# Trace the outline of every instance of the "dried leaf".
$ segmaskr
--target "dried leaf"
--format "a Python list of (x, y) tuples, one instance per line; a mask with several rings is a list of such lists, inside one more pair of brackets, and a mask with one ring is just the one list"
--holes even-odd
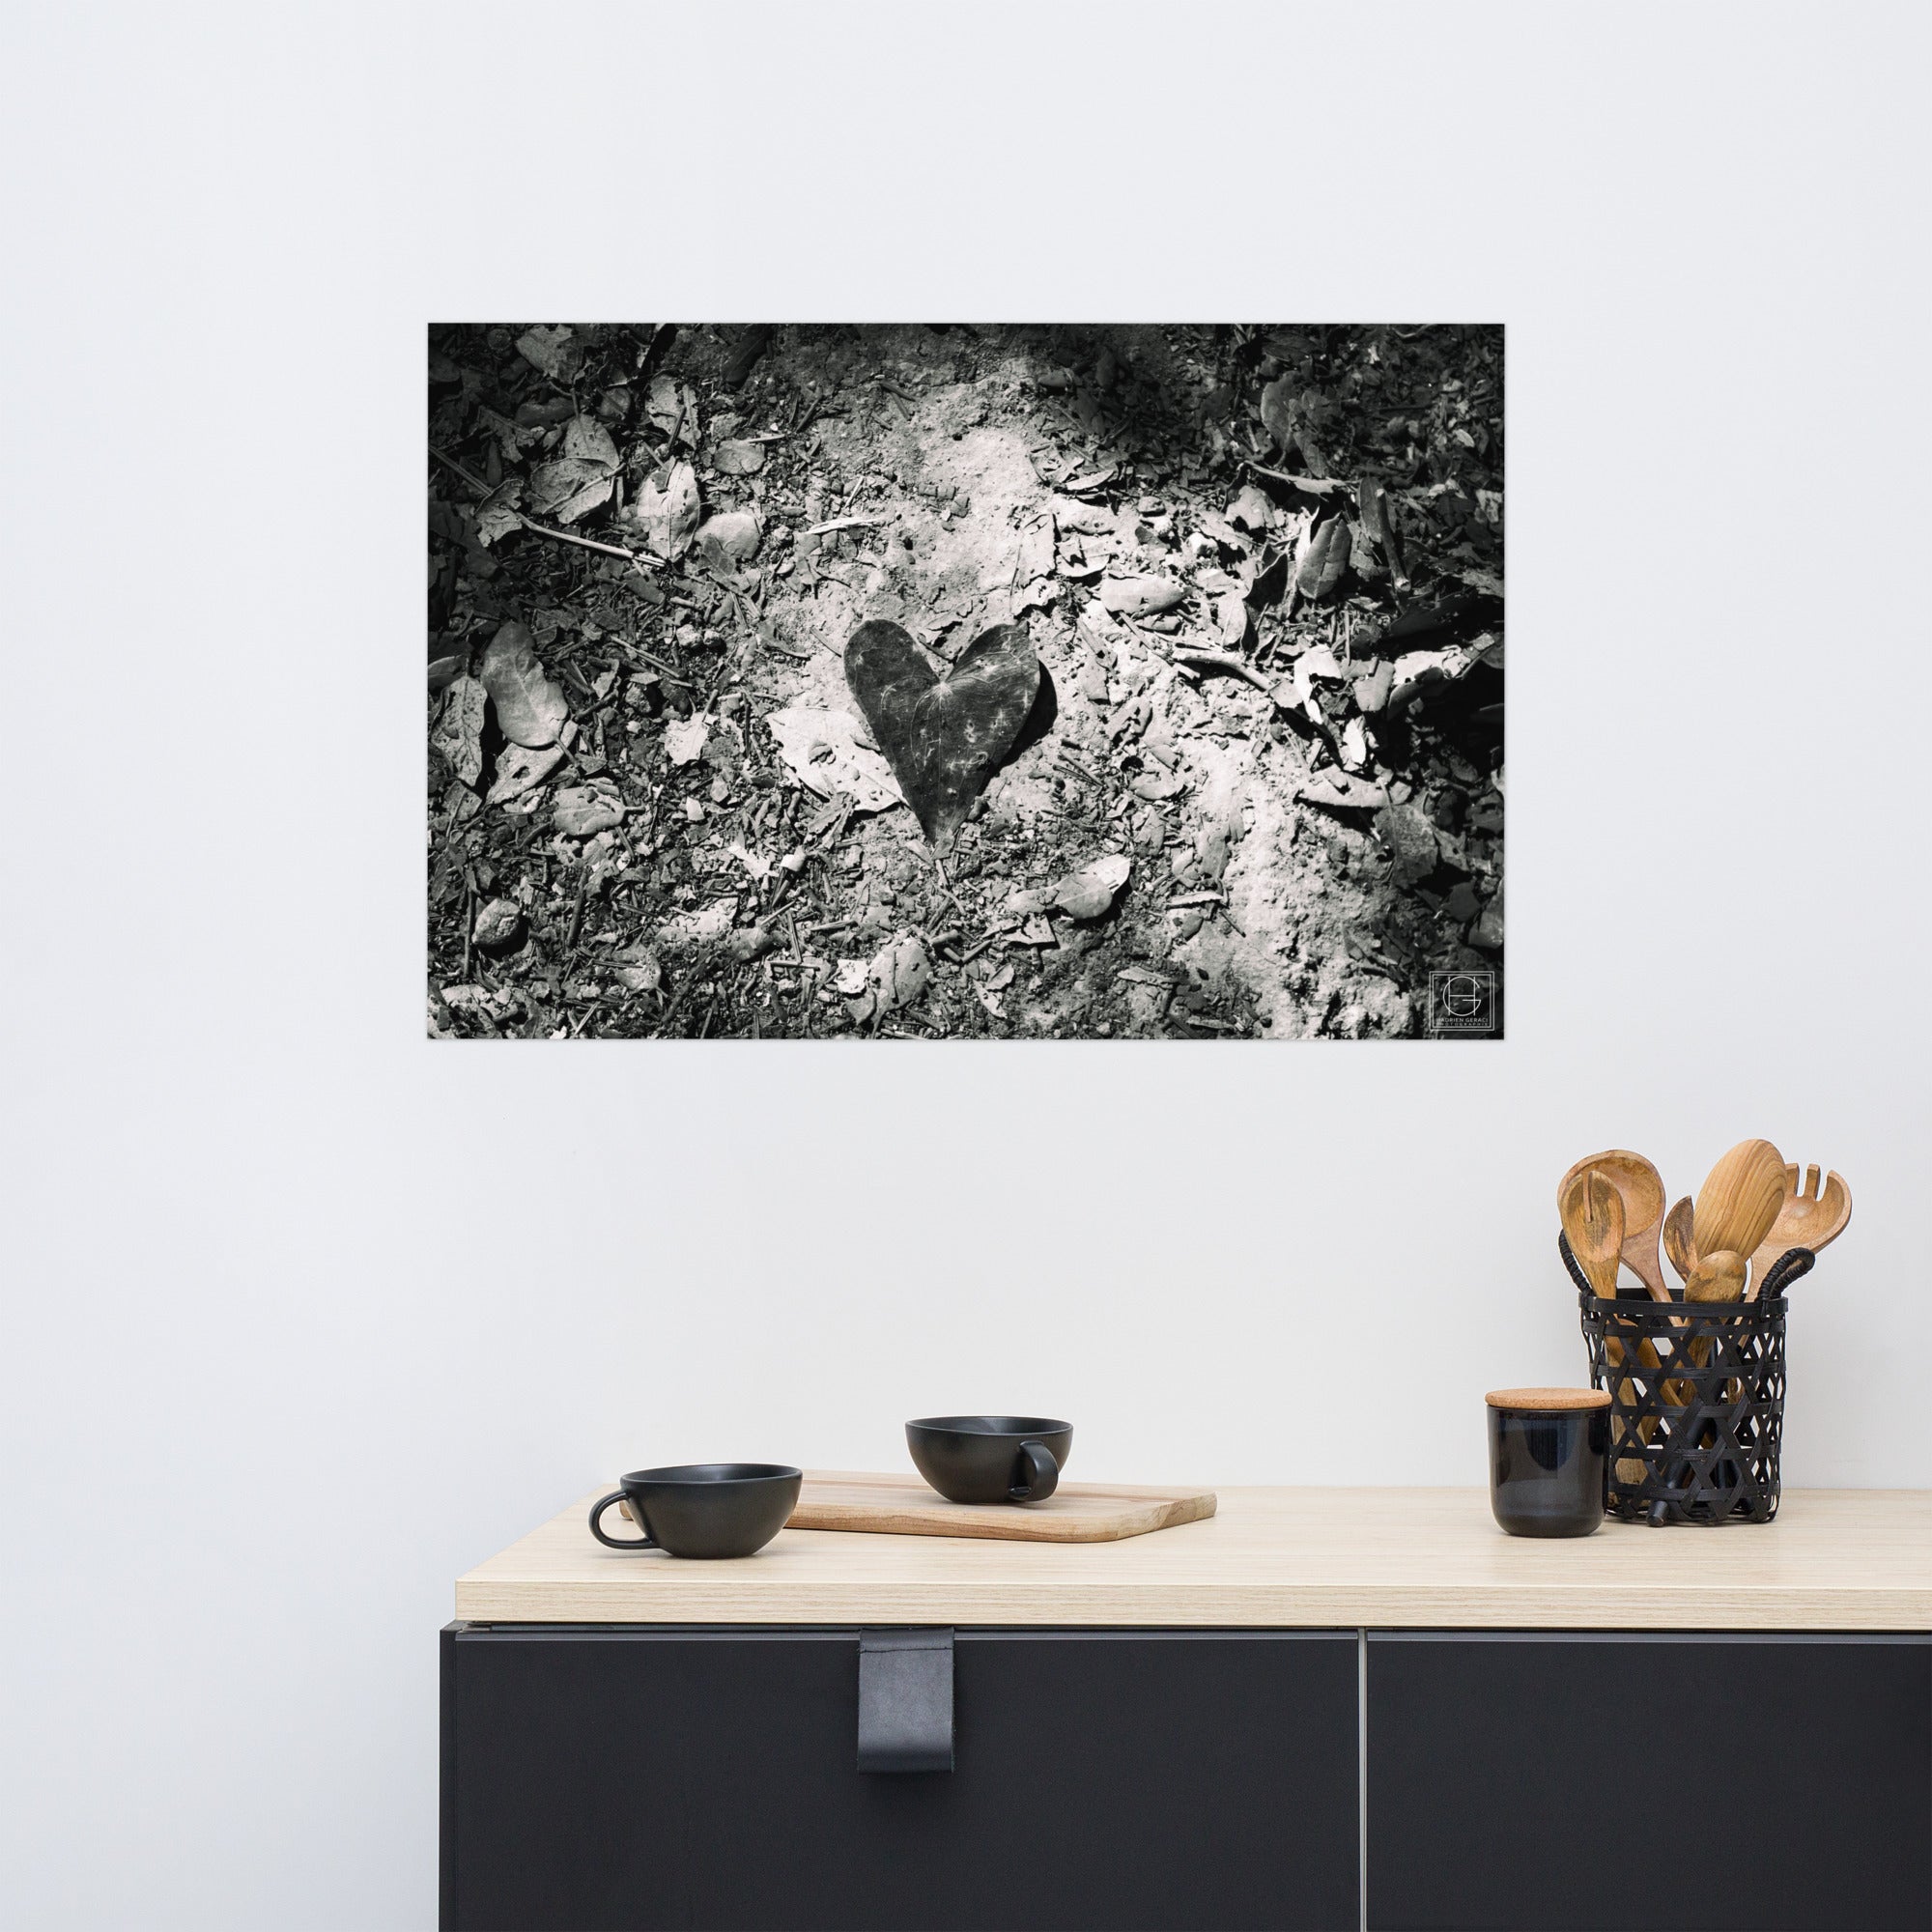
[(1237, 589), (1224, 594), (1217, 600), (1215, 608), (1217, 629), (1222, 639), (1232, 645), (1239, 645), (1246, 639), (1251, 624), (1251, 615), (1245, 600)]
[(1265, 532), (1270, 526), (1273, 507), (1269, 499), (1255, 484), (1245, 484), (1228, 509), (1227, 518), (1229, 523), (1258, 534)]
[(843, 793), (859, 811), (881, 811), (900, 803), (900, 794), (889, 763), (879, 751), (860, 741), (859, 722), (847, 712), (805, 706), (792, 706), (773, 711), (764, 719), (786, 767), (807, 788), (822, 798)]
[(620, 458), (616, 445), (605, 426), (593, 417), (579, 412), (566, 423), (561, 447), (562, 455), (567, 458), (600, 464), (613, 470), (619, 466)]
[(1054, 524), (1050, 517), (1037, 520), (1021, 532), (1014, 580), (1024, 585), (1051, 575), (1054, 569)]
[(1397, 590), (1405, 590), (1409, 586), (1399, 538), (1395, 526), (1392, 506), (1383, 486), (1373, 479), (1365, 478), (1358, 484), (1357, 498), (1362, 532), (1386, 563)]
[(1189, 877), (1194, 884), (1217, 885), (1223, 877), (1233, 846), (1245, 830), (1246, 777), (1233, 760), (1223, 757), (1216, 762), (1199, 800), (1200, 822)]
[(1297, 582), (1300, 593), (1306, 599), (1318, 601), (1331, 595), (1339, 585), (1349, 566), (1351, 542), (1350, 526), (1345, 517), (1333, 517), (1319, 526), (1309, 538), (1302, 553)]
[(513, 620), (501, 625), (485, 650), (480, 669), (481, 679), (496, 709), (498, 724), (505, 736), (517, 744), (535, 749), (554, 743), (569, 713), (562, 689), (548, 678), (534, 654), (532, 636), (526, 626)]
[(743, 964), (760, 956), (777, 943), (776, 923), (768, 922), (733, 931), (722, 943), (719, 950), (722, 956), (733, 964)]
[(666, 727), (665, 744), (670, 764), (674, 767), (683, 767), (696, 762), (702, 753), (709, 734), (709, 719), (704, 713), (698, 713)]
[(1109, 909), (1129, 876), (1132, 861), (1123, 854), (1107, 854), (1046, 887), (1017, 894), (1009, 899), (1009, 910), (1025, 916), (1057, 908), (1077, 921), (1097, 919)]
[(663, 969), (657, 953), (641, 943), (635, 943), (614, 955), (611, 963), (611, 976), (615, 981), (634, 993), (660, 993), (663, 987)]
[(921, 997), (931, 978), (932, 967), (923, 943), (910, 935), (886, 946), (872, 958), (866, 969), (865, 990), (847, 1006), (853, 1019), (861, 1021), (906, 1007)]
[(558, 832), (570, 837), (588, 838), (621, 824), (624, 813), (621, 796), (608, 781), (596, 781), (588, 784), (559, 788), (553, 807), (553, 822)]
[(667, 948), (690, 948), (712, 944), (723, 938), (730, 931), (735, 920), (738, 901), (734, 895), (717, 901), (708, 907), (677, 914), (666, 921), (658, 929), (658, 939)]
[(1381, 785), (1339, 772), (1325, 772), (1298, 786), (1293, 794), (1296, 799), (1332, 810), (1377, 810), (1387, 804), (1387, 794)]
[(487, 805), (501, 804), (529, 792), (542, 783), (565, 757), (564, 748), (554, 745), (541, 750), (529, 750), (512, 743), (497, 760), (496, 778), (485, 799)]
[(765, 466), (765, 447), (763, 443), (750, 440), (730, 440), (719, 444), (713, 454), (713, 464), (719, 474), (733, 476), (755, 474)]
[(1125, 615), (1145, 615), (1165, 611), (1184, 602), (1188, 594), (1186, 586), (1172, 580), (1153, 577), (1104, 578), (1099, 586), (1099, 599), (1104, 608), (1112, 613)]
[(480, 776), (482, 760), (481, 741), (485, 713), (486, 690), (480, 680), (464, 674), (450, 681), (430, 741), (433, 750), (444, 756), (463, 784), (473, 786)]
[(750, 511), (728, 511), (707, 518), (696, 533), (697, 551), (722, 566), (734, 566), (754, 557), (760, 546), (762, 532), (758, 517)]
[(648, 420), (663, 434), (688, 446), (695, 447), (698, 440), (700, 428), (697, 399), (691, 386), (668, 375), (659, 375), (653, 381), (648, 393), (645, 412)]
[(528, 504), (535, 514), (554, 517), (566, 524), (573, 523), (610, 499), (621, 458), (608, 431), (592, 417), (578, 414), (565, 425), (560, 455), (535, 469), (529, 480)]
[(1285, 454), (1294, 448), (1300, 413), (1291, 378), (1283, 375), (1266, 384), (1260, 399), (1260, 412), (1263, 423)]
[(516, 345), (518, 352), (543, 374), (554, 380), (566, 380), (582, 363), (582, 351), (574, 341), (572, 328), (562, 326), (540, 326), (530, 329), (519, 338)]
[(661, 483), (654, 478), (645, 482), (629, 510), (647, 547), (659, 555), (673, 561), (685, 554), (697, 526), (700, 503), (696, 472), (691, 464), (680, 460), (670, 465)]
[(1435, 826), (1413, 806), (1383, 806), (1375, 818), (1374, 829), (1392, 858), (1395, 883), (1399, 886), (1412, 885), (1435, 871), (1440, 860)]
[(524, 482), (520, 476), (508, 476), (478, 504), (475, 514), (475, 533), (478, 543), (486, 547), (497, 539), (523, 527), (523, 519), (519, 509), (524, 494)]
[(614, 486), (612, 469), (582, 459), (562, 457), (539, 466), (529, 478), (529, 506), (533, 514), (551, 517), (566, 525), (576, 522), (610, 499)]
[(1404, 709), (1432, 688), (1463, 678), (1478, 660), (1474, 652), (1460, 646), (1442, 650), (1412, 652), (1383, 664), (1390, 675), (1390, 689), (1386, 701), (1391, 712)]

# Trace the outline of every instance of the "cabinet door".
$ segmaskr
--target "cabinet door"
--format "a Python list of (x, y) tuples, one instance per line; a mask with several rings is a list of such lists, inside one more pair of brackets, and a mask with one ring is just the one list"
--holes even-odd
[(443, 1926), (462, 1932), (614, 1932), (614, 1928), (1309, 1928), (1344, 1932), (1358, 1925), (1357, 1644), (1353, 1634), (957, 1632), (954, 1658), (954, 1771), (884, 1776), (857, 1771), (858, 1631), (454, 1628), (443, 1638)]
[(1932, 1641), (1924, 1638), (1527, 1634), (1491, 1636), (1371, 1634), (1367, 1647), (1368, 1924), (1375, 1928), (1433, 1928), (1439, 1932), (1891, 1932), (1932, 1927)]

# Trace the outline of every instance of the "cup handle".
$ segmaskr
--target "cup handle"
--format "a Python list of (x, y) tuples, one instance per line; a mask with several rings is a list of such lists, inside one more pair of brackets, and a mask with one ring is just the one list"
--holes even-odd
[(1050, 1450), (1041, 1442), (1030, 1440), (1020, 1444), (1014, 1473), (1023, 1477), (1009, 1488), (1009, 1500), (1021, 1502), (1044, 1500), (1055, 1493), (1061, 1470)]
[(601, 1518), (608, 1509), (626, 1500), (624, 1493), (621, 1490), (603, 1496), (592, 1508), (589, 1515), (589, 1527), (598, 1541), (614, 1549), (625, 1550), (653, 1548), (659, 1547), (647, 1528), (641, 1522), (638, 1523), (641, 1540), (620, 1540), (606, 1533), (601, 1524)]

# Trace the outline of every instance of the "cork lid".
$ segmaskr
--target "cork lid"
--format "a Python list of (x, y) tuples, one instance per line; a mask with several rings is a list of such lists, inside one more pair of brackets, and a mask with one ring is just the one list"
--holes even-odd
[(1608, 1390), (1566, 1387), (1522, 1387), (1492, 1391), (1484, 1398), (1491, 1408), (1524, 1411), (1554, 1412), (1608, 1407), (1611, 1399)]

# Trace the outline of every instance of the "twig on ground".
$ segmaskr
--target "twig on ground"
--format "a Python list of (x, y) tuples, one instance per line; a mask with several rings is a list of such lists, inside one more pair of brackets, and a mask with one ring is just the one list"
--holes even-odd
[(1225, 670), (1243, 678), (1273, 699), (1273, 689), (1257, 669), (1244, 660), (1229, 653), (1190, 647), (1178, 647), (1174, 653), (1176, 661)]
[[(572, 545), (623, 559), (640, 568), (662, 569), (662, 561), (618, 546), (596, 541), (547, 526), (520, 511), (515, 514), (522, 526), (535, 533)], [(431, 456), (486, 497), (492, 493), (492, 486), (431, 443), (428, 447)]]

